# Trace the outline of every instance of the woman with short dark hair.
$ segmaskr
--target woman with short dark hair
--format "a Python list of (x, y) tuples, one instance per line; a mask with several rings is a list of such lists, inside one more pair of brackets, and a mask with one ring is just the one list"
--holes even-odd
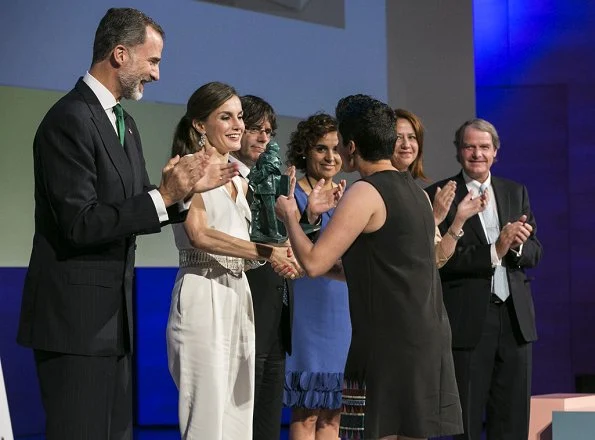
[(349, 291), (352, 339), (345, 370), (344, 409), (341, 417), (342, 439), (423, 438), (462, 433), (461, 411), (452, 359), (449, 321), (442, 301), (440, 281), (434, 258), (434, 219), (426, 194), (416, 183), (410, 173), (399, 172), (391, 163), (396, 137), (394, 111), (385, 104), (366, 96), (357, 95), (342, 99), (337, 106), (337, 118), (339, 122), (339, 148), (345, 172), (358, 171), (362, 178), (353, 184), (341, 199), (327, 227), (314, 244), (302, 232), (295, 214), (297, 207), (293, 193), (277, 200), (277, 213), (287, 227), (296, 257), (309, 276), (322, 276), (341, 258)]

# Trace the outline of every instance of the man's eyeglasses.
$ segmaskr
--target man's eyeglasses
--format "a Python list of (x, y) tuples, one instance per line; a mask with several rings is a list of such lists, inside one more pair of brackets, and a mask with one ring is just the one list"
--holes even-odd
[(268, 138), (274, 137), (275, 133), (272, 129), (268, 128), (265, 129), (258, 126), (254, 126), (246, 128), (246, 132), (255, 135), (261, 134), (265, 134)]

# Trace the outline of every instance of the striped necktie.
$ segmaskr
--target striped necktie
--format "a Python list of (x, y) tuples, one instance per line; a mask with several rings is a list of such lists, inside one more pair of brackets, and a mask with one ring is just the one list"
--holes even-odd
[[(481, 214), (482, 216), (488, 242), (492, 244), (496, 242), (499, 236), (500, 232), (499, 222), (496, 209), (494, 197), (490, 196), (488, 204), (485, 209)], [(492, 293), (496, 294), (503, 302), (510, 296), (505, 266), (497, 265), (492, 278)], [(484, 195), (484, 192), (488, 191), (488, 185), (482, 184), (480, 188), (480, 194)]]

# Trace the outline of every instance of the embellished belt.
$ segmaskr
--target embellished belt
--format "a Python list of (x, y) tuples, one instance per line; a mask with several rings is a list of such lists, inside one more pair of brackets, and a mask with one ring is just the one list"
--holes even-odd
[(207, 252), (197, 249), (181, 249), (179, 252), (179, 268), (186, 268), (190, 267), (201, 268), (214, 268), (223, 267), (238, 277), (243, 271), (263, 265), (265, 262), (250, 260), (245, 260), (241, 258), (211, 254)]

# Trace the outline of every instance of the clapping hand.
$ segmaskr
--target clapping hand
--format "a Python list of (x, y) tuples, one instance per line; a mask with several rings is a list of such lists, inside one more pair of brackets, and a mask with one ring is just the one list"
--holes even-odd
[(194, 193), (204, 192), (222, 185), (228, 183), (234, 176), (238, 175), (238, 169), (236, 164), (224, 163), (212, 163), (212, 159), (214, 148), (210, 147), (209, 149), (202, 149), (201, 151), (181, 157), (177, 155), (169, 160), (162, 171), (162, 178), (158, 190), (162, 196), (164, 202), (167, 207), (179, 201), (185, 200)]
[(523, 244), (528, 240), (530, 236), (533, 231), (532, 225), (526, 222), (527, 218), (527, 215), (522, 215), (517, 222), (519, 224), (519, 228), (516, 235), (511, 248), (515, 248)]
[(325, 179), (320, 179), (314, 187), (308, 197), (307, 212), (309, 219), (315, 220), (322, 214), (336, 207), (344, 192), (346, 187), (346, 180), (341, 180), (337, 186), (330, 189), (324, 189)]
[(193, 188), (193, 193), (199, 193), (207, 191), (228, 183), (231, 179), (239, 174), (237, 163), (226, 163), (214, 162), (212, 159), (215, 147), (207, 147), (202, 149), (198, 152), (192, 155), (196, 157), (199, 170), (199, 178)]
[(457, 206), (457, 211), (456, 215), (464, 222), (471, 217), (483, 211), (486, 207), (489, 201), (487, 191), (478, 197), (474, 197), (473, 191), (470, 191)]
[(434, 197), (433, 208), (433, 212), (436, 226), (442, 223), (446, 217), (450, 209), (452, 203), (454, 199), (456, 188), (456, 181), (450, 181), (441, 188), (437, 186), (436, 192)]
[(177, 155), (170, 159), (162, 170), (162, 176), (160, 185), (157, 189), (161, 195), (166, 207), (168, 207), (179, 201), (185, 199), (192, 194), (193, 187), (200, 178), (201, 169), (198, 165), (198, 159), (192, 155), (187, 155), (181, 158)]
[(522, 215), (517, 221), (504, 225), (496, 242), (496, 250), (499, 258), (501, 258), (511, 249), (519, 246), (528, 240), (534, 228), (527, 222), (527, 215)]

